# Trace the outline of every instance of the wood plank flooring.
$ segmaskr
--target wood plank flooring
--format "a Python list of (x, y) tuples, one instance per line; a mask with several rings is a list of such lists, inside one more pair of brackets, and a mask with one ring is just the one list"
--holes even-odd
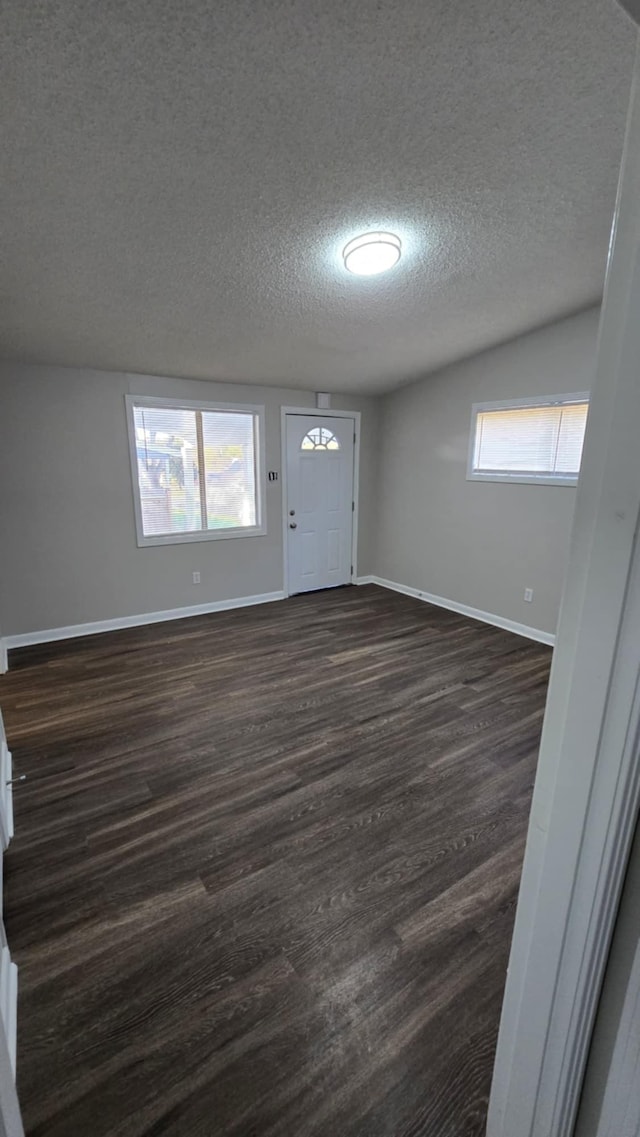
[(285, 602), (15, 651), (0, 696), (16, 773), (29, 778), (15, 793), (16, 835), (5, 858), (5, 922), (12, 952), (20, 969), (18, 1086), (29, 1137), (473, 1137), (484, 1133), (489, 1086), (549, 669), (551, 649), (369, 585), (293, 598)]

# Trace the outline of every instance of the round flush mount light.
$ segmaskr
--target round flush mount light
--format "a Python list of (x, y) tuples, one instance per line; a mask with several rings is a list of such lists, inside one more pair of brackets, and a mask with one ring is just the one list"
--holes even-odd
[(374, 231), (358, 236), (347, 243), (343, 250), (343, 257), (345, 268), (356, 275), (375, 275), (391, 269), (400, 259), (402, 246), (399, 236), (389, 232)]

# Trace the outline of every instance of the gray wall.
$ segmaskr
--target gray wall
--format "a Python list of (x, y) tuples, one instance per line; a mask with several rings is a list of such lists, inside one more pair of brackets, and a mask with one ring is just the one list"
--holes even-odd
[[(375, 560), (378, 576), (546, 631), (554, 633), (567, 558), (575, 497), (575, 488), (466, 481), (466, 471), (472, 403), (482, 401), (558, 394), (590, 389), (594, 368), (599, 309), (592, 309), (448, 368), (384, 397), (381, 416), (380, 512)], [(523, 601), (524, 587), (534, 588), (533, 603)]]
[[(4, 636), (275, 591), (283, 588), (281, 481), (266, 484), (266, 536), (140, 548), (136, 542), (124, 396), (128, 392), (228, 402), (254, 403), (266, 406), (266, 468), (280, 470), (280, 406), (314, 406), (314, 395), (308, 392), (170, 379), (55, 367), (11, 365), (0, 364), (0, 532), (2, 536), (2, 577), (0, 581), (0, 619)], [(358, 572), (372, 573), (378, 426), (378, 399), (333, 397), (334, 408), (362, 410), (361, 498)], [(201, 585), (192, 584), (192, 571), (201, 571)]]
[[(4, 636), (277, 591), (282, 588), (281, 482), (266, 484), (267, 536), (138, 549), (136, 544), (124, 400), (125, 392), (265, 404), (267, 468), (280, 470), (280, 405), (314, 406), (312, 393), (53, 367), (20, 366), (0, 363), (0, 532), (3, 538), (0, 619)], [(550, 632), (555, 630), (575, 498), (574, 488), (467, 482), (466, 466), (472, 402), (569, 392), (590, 387), (599, 312), (594, 309), (458, 364), (379, 400), (335, 396), (335, 408), (362, 410), (361, 500), (358, 574), (372, 574)], [(523, 602), (524, 587), (534, 588), (534, 603)], [(192, 585), (192, 571), (200, 570), (202, 584)]]

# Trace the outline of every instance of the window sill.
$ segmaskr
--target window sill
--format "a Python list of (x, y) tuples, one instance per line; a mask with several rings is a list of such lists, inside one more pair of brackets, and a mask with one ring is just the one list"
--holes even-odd
[(514, 474), (506, 473), (502, 474), (482, 473), (467, 473), (466, 481), (479, 482), (490, 482), (520, 484), (562, 486), (576, 488), (579, 476), (560, 477), (556, 475), (540, 475)]
[(258, 527), (180, 533), (178, 534), (151, 536), (137, 536), (137, 544), (140, 548), (145, 547), (178, 544), (187, 544), (197, 542), (217, 540), (226, 540), (240, 538), (247, 538), (266, 535), (266, 526)]

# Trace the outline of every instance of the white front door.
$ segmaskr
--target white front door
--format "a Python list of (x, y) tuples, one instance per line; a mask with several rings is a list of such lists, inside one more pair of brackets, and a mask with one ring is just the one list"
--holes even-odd
[(353, 511), (354, 443), (355, 419), (286, 414), (287, 499), (285, 503), (287, 527), (288, 591), (292, 594), (347, 584), (351, 579)]

